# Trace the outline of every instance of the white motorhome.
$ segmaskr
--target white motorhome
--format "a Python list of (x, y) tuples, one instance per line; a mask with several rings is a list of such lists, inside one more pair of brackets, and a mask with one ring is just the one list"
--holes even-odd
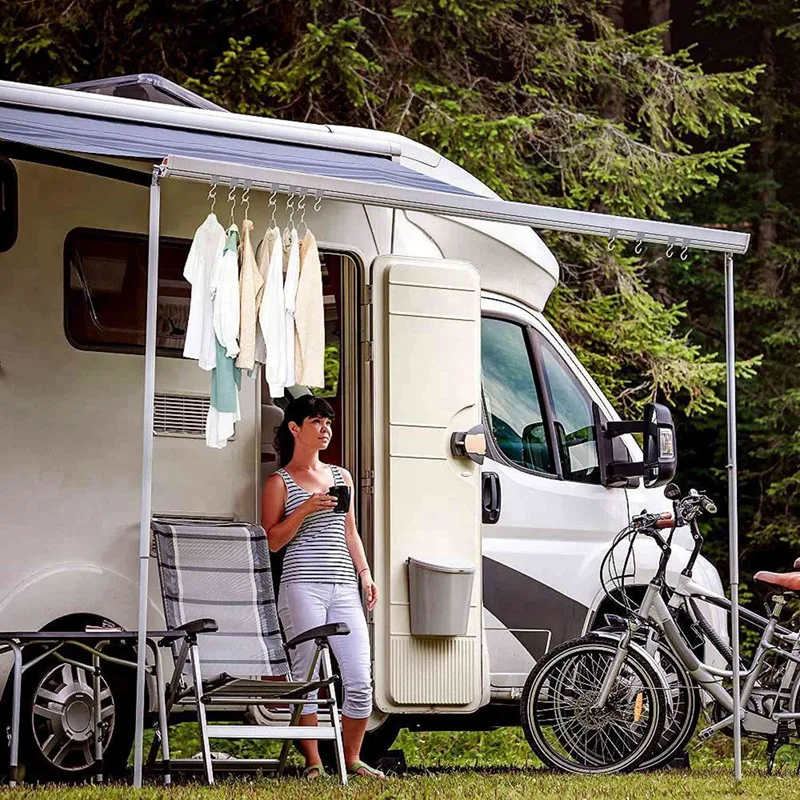
[[(324, 392), (337, 410), (336, 436), (329, 455), (357, 476), (359, 524), (382, 596), (371, 618), (376, 704), (373, 741), (388, 745), (397, 726), (462, 729), (517, 723), (520, 691), (535, 660), (555, 645), (585, 631), (603, 616), (599, 566), (612, 538), (638, 510), (670, 508), (659, 489), (645, 489), (636, 478), (602, 486), (593, 403), (604, 420), (618, 420), (613, 407), (541, 312), (560, 275), (556, 259), (531, 228), (323, 199), (318, 211), (307, 201), (304, 220), (315, 232), (324, 255), (324, 288), (330, 381)], [(383, 147), (405, 168), (489, 198), (493, 195), (481, 182), (430, 149), (397, 135), (245, 117), (228, 113), (154, 75), (55, 89), (0, 82), (0, 439), (3, 446), (0, 585), (0, 630), (62, 629), (104, 622), (136, 628), (148, 219), (147, 191), (154, 159), (136, 157), (129, 131), (141, 131), (142, 140), (189, 129), (211, 137), (229, 157), (245, 146), (294, 141), (297, 147)], [(282, 413), (260, 381), (244, 379), (241, 392), (242, 420), (225, 450), (207, 449), (203, 433), (209, 398), (209, 375), (181, 356), (190, 290), (181, 273), (191, 238), (211, 207), (206, 184), (165, 181), (162, 192), (152, 513), (174, 518), (258, 520), (261, 482), (277, 467), (271, 434)], [(92, 685), (80, 671), (45, 660), (29, 673), (23, 712), (27, 757), (57, 774), (84, 770), (90, 757), (77, 707)], [(477, 568), (466, 635), (433, 640), (410, 635), (406, 562), (409, 556), (443, 564), (468, 561)], [(116, 757), (124, 760), (131, 741), (133, 674), (114, 677)], [(489, 449), (483, 465), (454, 455), (445, 442), (483, 421)], [(71, 126), (127, 125), (120, 149), (67, 135)], [(261, 234), (270, 216), (265, 193), (250, 192), (248, 214)], [(222, 222), (243, 216), (242, 188), (231, 213), (225, 185), (218, 186), (215, 209)], [(722, 588), (715, 569), (701, 557), (695, 578), (717, 592)], [(617, 440), (621, 460), (642, 461), (642, 452), (631, 434)], [(637, 562), (637, 583), (646, 583), (658, 555), (644, 548)], [(150, 627), (164, 625), (155, 573), (150, 593)], [(0, 661), (0, 687), (6, 682), (11, 661)], [(278, 222), (287, 222), (286, 199), (279, 198)]]

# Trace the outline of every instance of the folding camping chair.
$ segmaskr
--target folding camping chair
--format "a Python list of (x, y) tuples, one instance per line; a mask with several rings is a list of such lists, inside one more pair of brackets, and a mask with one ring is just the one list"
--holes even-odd
[[(340, 783), (347, 784), (339, 713), (334, 689), (328, 636), (349, 634), (349, 628), (342, 623), (321, 626), (300, 634), (284, 644), (278, 622), (266, 533), (260, 526), (241, 523), (174, 523), (152, 522), (167, 628), (187, 630), (197, 635), (174, 646), (175, 671), (163, 699), (167, 716), (194, 706), (201, 736), (203, 765), (209, 785), (214, 781), (210, 739), (285, 739), (279, 759), (227, 759), (216, 763), (227, 771), (246, 768), (283, 771), (292, 739), (333, 739)], [(241, 713), (249, 706), (294, 708), (289, 725), (210, 724), (208, 714)], [(293, 681), (287, 656), (296, 645), (313, 640), (317, 649), (308, 675), (304, 681)], [(163, 742), (157, 731), (147, 764), (154, 768), (160, 744), (165, 775), (172, 769), (199, 766), (197, 760), (170, 760), (168, 742)], [(331, 726), (299, 726), (302, 705), (313, 702), (329, 710)], [(325, 689), (327, 697), (309, 698), (310, 692)]]

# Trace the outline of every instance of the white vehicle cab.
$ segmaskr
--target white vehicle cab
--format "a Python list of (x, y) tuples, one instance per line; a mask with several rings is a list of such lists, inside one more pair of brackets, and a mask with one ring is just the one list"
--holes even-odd
[[(325, 392), (337, 411), (337, 433), (328, 457), (357, 475), (359, 526), (382, 594), (372, 618), (375, 695), (373, 741), (387, 747), (397, 726), (463, 729), (518, 722), (518, 695), (533, 664), (545, 651), (602, 621), (599, 566), (612, 538), (639, 509), (668, 510), (663, 493), (634, 476), (610, 478), (609, 459), (598, 453), (598, 423), (619, 420), (613, 408), (541, 312), (559, 277), (556, 259), (530, 227), (347, 203), (323, 198), (319, 212), (307, 208), (306, 223), (314, 230), (323, 255), (326, 335), (337, 373)], [(232, 115), (153, 75), (55, 89), (0, 82), (0, 304), (0, 440), (3, 444), (0, 586), (0, 630), (61, 629), (106, 621), (136, 628), (148, 222), (147, 192), (153, 163), (135, 148), (180, 130), (211, 137), (228, 153), (278, 139), (297, 148), (387, 148), (396, 164), (488, 198), (493, 194), (472, 176), (426, 147), (394, 135)], [(202, 432), (209, 401), (208, 375), (181, 357), (190, 290), (181, 273), (191, 238), (209, 210), (208, 184), (164, 181), (161, 217), (152, 513), (166, 518), (258, 520), (261, 482), (277, 467), (271, 433), (283, 414), (258, 379), (243, 381), (236, 437), (221, 451), (206, 448)], [(38, 734), (25, 739), (23, 759), (56, 776), (89, 768), (70, 709), (86, 685), (85, 674), (63, 680), (61, 665), (46, 659), (28, 674), (22, 723)], [(465, 631), (447, 637), (416, 637), (410, 628), (408, 558), (441, 566), (466, 563), (475, 569)], [(125, 760), (131, 740), (132, 675), (114, 678), (116, 757)], [(481, 465), (447, 443), (483, 423), (487, 436), (487, 456)], [(614, 460), (641, 463), (644, 457), (632, 434), (613, 439)], [(248, 212), (260, 237), (270, 217), (265, 195), (253, 191)], [(720, 592), (719, 575), (701, 558), (694, 570), (697, 582)], [(646, 547), (637, 562), (637, 582), (644, 587), (658, 560)], [(164, 624), (154, 570), (150, 595), (151, 628)], [(95, 139), (101, 126), (123, 126), (115, 147)], [(219, 186), (215, 210), (223, 224), (228, 220), (227, 186)], [(6, 682), (11, 660), (0, 660), (0, 687)], [(283, 198), (279, 199), (278, 222), (288, 219)], [(233, 216), (241, 220), (241, 190)], [(710, 615), (724, 636), (724, 619)]]

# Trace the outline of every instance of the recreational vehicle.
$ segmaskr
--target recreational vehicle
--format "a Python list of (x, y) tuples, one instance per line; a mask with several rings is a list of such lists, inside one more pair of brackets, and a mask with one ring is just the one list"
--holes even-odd
[[(542, 313), (560, 270), (552, 253), (531, 227), (339, 200), (322, 194), (305, 201), (303, 224), (314, 231), (322, 249), (328, 381), (323, 392), (337, 410), (336, 434), (327, 457), (347, 467), (356, 479), (359, 526), (382, 596), (369, 621), (373, 645), (375, 713), (370, 725), (375, 748), (388, 747), (398, 727), (467, 729), (517, 723), (520, 691), (536, 659), (559, 643), (603, 622), (599, 564), (613, 536), (641, 509), (668, 510), (663, 494), (635, 477), (609, 481), (599, 427), (620, 417)], [(56, 88), (0, 82), (0, 439), (4, 458), (0, 481), (0, 630), (72, 629), (108, 623), (134, 630), (137, 620), (147, 263), (148, 193), (153, 165), (174, 153), (174, 137), (186, 137), (209, 158), (246, 163), (249, 153), (269, 147), (283, 159), (382, 153), (381, 164), (482, 197), (494, 197), (484, 184), (432, 150), (395, 134), (238, 116), (153, 75)], [(209, 183), (165, 180), (161, 192), (152, 496), (152, 515), (175, 519), (259, 521), (262, 482), (277, 466), (272, 435), (286, 401), (271, 399), (260, 375), (244, 379), (240, 394), (242, 419), (225, 449), (209, 449), (203, 435), (210, 400), (208, 374), (181, 356), (191, 290), (182, 273), (191, 238), (214, 204), (220, 222), (249, 215), (262, 235), (271, 216), (267, 193), (219, 181), (210, 199)], [(84, 773), (91, 764), (85, 700), (93, 692), (85, 671), (45, 659), (26, 675), (22, 758), (32, 770), (63, 776)], [(464, 635), (420, 637), (411, 632), (408, 558), (447, 576), (475, 569)], [(133, 736), (133, 673), (118, 672), (108, 679), (114, 745), (106, 757), (124, 765)], [(633, 435), (614, 439), (614, 459), (636, 463), (644, 457)], [(645, 586), (658, 557), (645, 547), (637, 560), (635, 582)], [(717, 571), (701, 557), (695, 578), (714, 592), (722, 589)], [(282, 194), (277, 201), (277, 223), (300, 222), (301, 211)], [(165, 624), (154, 572), (148, 613), (151, 628)], [(463, 435), (483, 425), (487, 455), (468, 452)], [(0, 662), (0, 687), (7, 682), (11, 660)], [(725, 620), (708, 611), (722, 633)]]

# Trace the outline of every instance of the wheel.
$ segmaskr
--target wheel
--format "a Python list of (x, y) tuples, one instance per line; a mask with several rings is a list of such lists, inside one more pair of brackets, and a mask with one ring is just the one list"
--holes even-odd
[[(83, 781), (95, 775), (93, 710), (94, 694), (91, 666), (87, 665), (66, 664), (49, 656), (26, 670), (23, 680), (20, 725), (20, 764), (24, 766), (26, 783), (41, 780), (69, 782)], [(135, 713), (134, 671), (105, 662), (100, 681), (101, 715), (103, 726), (103, 776), (119, 777), (124, 774), (133, 742)], [(64, 649), (62, 653), (75, 661), (85, 661), (85, 652)]]
[(664, 704), (661, 696), (665, 689), (655, 669), (635, 652), (629, 651), (603, 710), (593, 709), (603, 681), (617, 653), (616, 643), (605, 638), (590, 635), (561, 645), (538, 662), (527, 679), (521, 698), (521, 722), (529, 745), (546, 766), (566, 772), (589, 774), (604, 774), (635, 769), (648, 756), (653, 745), (660, 738), (664, 724)]
[(696, 729), (701, 707), (700, 690), (680, 660), (665, 646), (659, 646), (653, 656), (667, 676), (668, 692), (672, 702), (671, 710), (669, 703), (664, 703), (667, 716), (662, 734), (648, 756), (639, 766), (638, 770), (648, 770), (657, 769), (669, 763), (683, 754)]

